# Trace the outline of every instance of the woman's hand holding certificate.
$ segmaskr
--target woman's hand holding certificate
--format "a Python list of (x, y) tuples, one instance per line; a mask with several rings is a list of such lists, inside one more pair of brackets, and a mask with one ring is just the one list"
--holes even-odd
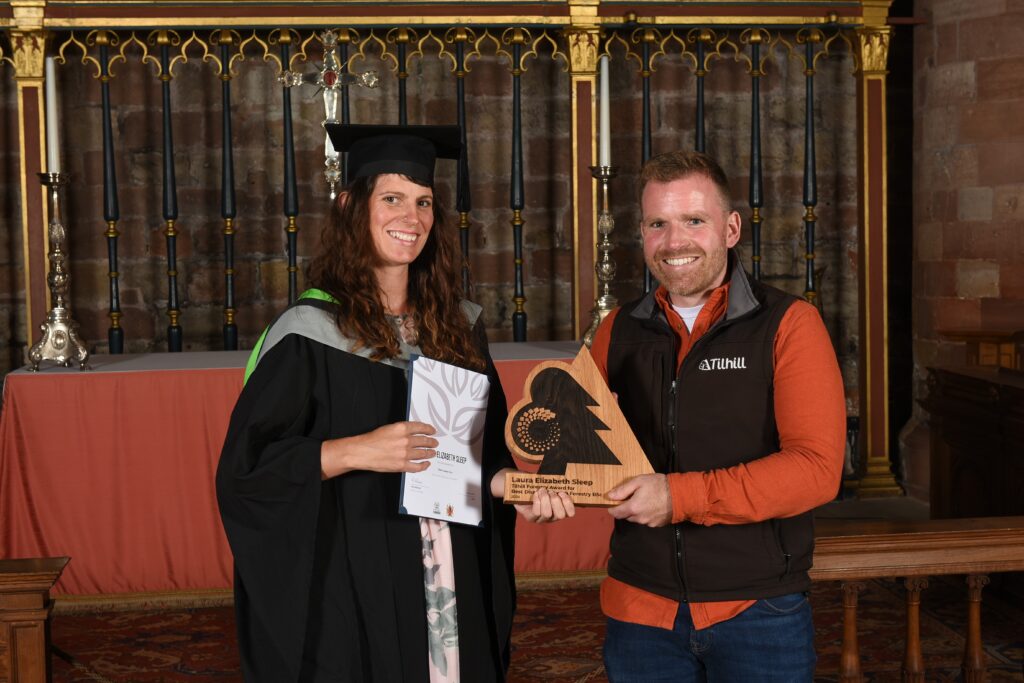
[(322, 478), (326, 479), (356, 470), (365, 470), (381, 472), (420, 472), (428, 468), (438, 443), (432, 436), (436, 431), (430, 424), (406, 421), (385, 425), (365, 434), (325, 441), (321, 449), (321, 468)]
[(482, 483), (483, 435), (490, 384), (486, 375), (421, 356), (414, 356), (410, 361), (408, 424), (421, 424), (432, 428), (433, 457), (428, 468), (398, 470), (404, 472), (400, 500), (400, 511), (407, 514), (478, 526), (482, 520)]

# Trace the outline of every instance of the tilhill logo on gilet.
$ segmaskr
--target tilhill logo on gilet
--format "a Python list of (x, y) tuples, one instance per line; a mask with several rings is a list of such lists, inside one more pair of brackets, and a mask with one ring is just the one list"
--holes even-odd
[(699, 365), (699, 370), (704, 371), (719, 370), (742, 369), (746, 369), (745, 357), (735, 357), (731, 358), (711, 358), (702, 360)]

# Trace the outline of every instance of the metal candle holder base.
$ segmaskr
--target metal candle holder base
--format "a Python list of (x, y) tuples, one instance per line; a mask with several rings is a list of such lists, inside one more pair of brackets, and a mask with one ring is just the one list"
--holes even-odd
[(600, 238), (598, 245), (600, 257), (595, 263), (595, 269), (602, 293), (597, 297), (592, 313), (592, 323), (584, 334), (583, 341), (589, 347), (592, 343), (597, 330), (602, 321), (617, 305), (617, 299), (611, 294), (611, 285), (616, 273), (616, 265), (611, 256), (613, 246), (609, 237), (615, 226), (609, 203), (609, 182), (617, 173), (617, 168), (610, 166), (591, 166), (590, 170), (594, 178), (601, 182), (601, 206), (597, 227)]
[(66, 267), (66, 254), (63, 250), (65, 231), (60, 214), (60, 189), (68, 183), (68, 175), (59, 173), (39, 173), (40, 182), (48, 188), (50, 250), (48, 255), (50, 268), (47, 279), (53, 305), (47, 315), (46, 321), (40, 326), (42, 337), (28, 352), (29, 370), (37, 371), (42, 360), (49, 360), (68, 367), (76, 361), (82, 371), (87, 369), (88, 351), (78, 335), (78, 325), (72, 318), (66, 303), (69, 287), (70, 275)]

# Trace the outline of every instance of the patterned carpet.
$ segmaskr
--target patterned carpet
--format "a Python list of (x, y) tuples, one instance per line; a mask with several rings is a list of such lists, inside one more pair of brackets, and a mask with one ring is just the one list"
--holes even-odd
[[(131, 611), (54, 615), (52, 625), (54, 656), (53, 683), (207, 683), (240, 681), (231, 607), (209, 607), (183, 610)], [(595, 683), (607, 681), (600, 658), (604, 624), (597, 603), (597, 589), (522, 590), (513, 635), (514, 648), (510, 676), (511, 683)], [(902, 658), (903, 622), (902, 585), (894, 581), (875, 581), (861, 595), (859, 618), (860, 651), (867, 682), (899, 681)], [(965, 591), (962, 578), (934, 579), (922, 599), (922, 644), (929, 681), (957, 681), (964, 647)], [(990, 682), (1024, 681), (1024, 612), (985, 591), (982, 622)], [(836, 681), (842, 625), (841, 595), (837, 583), (816, 584), (812, 593), (819, 658), (817, 681)]]

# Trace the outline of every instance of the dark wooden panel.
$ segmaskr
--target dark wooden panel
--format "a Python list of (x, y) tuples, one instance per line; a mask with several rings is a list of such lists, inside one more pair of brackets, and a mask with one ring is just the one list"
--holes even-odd
[(937, 518), (980, 517), (1024, 514), (1024, 496), (1021, 491), (1024, 472), (1024, 372), (1003, 368), (972, 368), (930, 368), (928, 379), (929, 393), (921, 405), (930, 413), (931, 439), (931, 516)]

